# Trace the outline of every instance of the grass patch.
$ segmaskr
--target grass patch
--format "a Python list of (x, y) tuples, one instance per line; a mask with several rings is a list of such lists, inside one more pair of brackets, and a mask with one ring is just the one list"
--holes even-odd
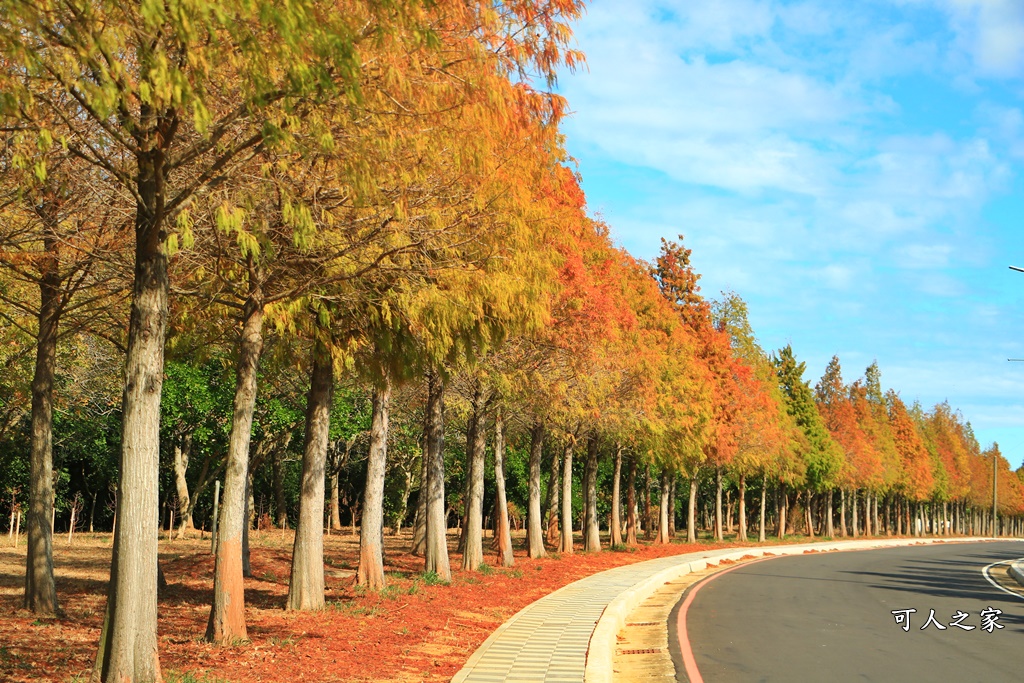
[(485, 563), (481, 563), (478, 567), (478, 572), (484, 576), (491, 576), (494, 572), (494, 568), (489, 565)]
[(296, 643), (295, 639), (290, 636), (284, 637), (272, 636), (267, 641), (268, 645), (276, 647), (287, 647), (292, 646)]
[(399, 595), (404, 592), (397, 584), (392, 583), (380, 590), (378, 594), (381, 599), (390, 600), (392, 601), (397, 599)]
[(5, 646), (0, 646), (0, 664), (7, 666), (12, 666), (22, 670), (30, 670), (33, 668), (31, 663), (27, 661), (26, 657), (12, 652)]
[(165, 676), (165, 683), (229, 683), (226, 679), (214, 678), (204, 675), (198, 677), (194, 674), (190, 672), (168, 671)]
[(380, 615), (383, 611), (379, 607), (359, 605), (352, 602), (348, 602), (340, 601), (331, 601), (327, 603), (327, 608), (341, 613), (345, 615), (372, 618)]
[(434, 570), (423, 572), (422, 577), (423, 584), (430, 586), (441, 585), (450, 585), (450, 582), (442, 579)]

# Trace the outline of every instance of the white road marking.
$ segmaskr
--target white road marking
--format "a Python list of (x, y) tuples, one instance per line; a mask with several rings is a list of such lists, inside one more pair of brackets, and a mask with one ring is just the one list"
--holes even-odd
[(1020, 599), (1024, 600), (1024, 595), (1012, 591), (1005, 588), (1000, 585), (990, 576), (989, 571), (992, 567), (999, 565), (1011, 563), (1020, 560), (1004, 560), (1006, 561), (995, 562), (983, 568), (982, 573), (986, 580), (993, 586), (999, 590), (1010, 595), (1012, 595)]

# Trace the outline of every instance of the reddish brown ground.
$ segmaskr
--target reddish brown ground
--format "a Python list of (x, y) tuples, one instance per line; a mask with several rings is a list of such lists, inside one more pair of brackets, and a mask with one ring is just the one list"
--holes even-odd
[[(171, 586), (159, 598), (160, 657), (165, 675), (171, 681), (210, 683), (221, 681), (448, 681), (494, 628), (532, 601), (579, 578), (623, 564), (714, 547), (709, 544), (692, 545), (642, 546), (634, 552), (579, 553), (529, 561), (521, 550), (522, 536), (516, 538), (515, 568), (477, 572), (457, 572), (451, 586), (424, 584), (421, 559), (407, 554), (409, 536), (389, 537), (386, 544), (389, 586), (382, 594), (363, 594), (354, 588), (352, 577), (358, 550), (357, 536), (336, 534), (325, 538), (328, 610), (315, 613), (284, 612), (292, 541), (291, 532), (271, 531), (252, 534), (252, 578), (245, 581), (249, 641), (225, 648), (202, 642), (210, 610), (213, 564), (208, 538), (160, 542), (162, 567)], [(0, 542), (0, 681), (88, 681), (101, 625), (110, 558), (109, 535), (78, 535), (70, 548), (63, 537), (56, 538), (55, 559), (59, 600), (67, 615), (62, 619), (37, 620), (21, 608), (25, 542), (15, 549), (5, 537)], [(452, 564), (457, 567), (461, 558), (453, 553)]]

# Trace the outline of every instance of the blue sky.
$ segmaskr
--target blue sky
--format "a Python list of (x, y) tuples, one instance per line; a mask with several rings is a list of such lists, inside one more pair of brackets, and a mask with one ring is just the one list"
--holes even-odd
[(729, 288), (748, 301), (752, 324), (766, 350), (790, 344), (808, 367), (805, 377), (815, 383), (833, 354), (839, 355), (847, 382), (857, 378), (877, 358), (885, 385), (928, 407), (946, 399), (971, 422), (984, 448), (995, 440), (1015, 468), (1024, 461), (1024, 363), (1008, 363), (1007, 358), (1024, 358), (1024, 275), (1007, 267), (1024, 264), (1024, 2), (1020, 0), (882, 0), (785, 2), (766, 0), (595, 0), (575, 29), (577, 45), (587, 54), (587, 68), (560, 76), (560, 87), (574, 113), (564, 125), (567, 147), (578, 162), (591, 212), (609, 222), (617, 241), (641, 258), (654, 257), (661, 238), (684, 234), (707, 297)]

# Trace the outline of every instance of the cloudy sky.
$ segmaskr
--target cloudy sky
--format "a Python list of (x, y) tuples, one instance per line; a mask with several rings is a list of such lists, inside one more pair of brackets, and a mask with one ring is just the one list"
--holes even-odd
[(1006, 360), (1024, 357), (1024, 273), (1009, 271), (1009, 264), (1024, 266), (1024, 3), (1020, 0), (884, 0), (787, 2), (764, 0), (594, 0), (574, 34), (588, 66), (559, 80), (574, 113), (564, 126), (569, 151), (578, 161), (591, 211), (611, 224), (616, 239), (638, 257), (653, 258), (662, 238), (684, 234), (708, 297), (733, 289), (749, 303), (753, 325), (766, 350), (792, 343), (813, 385), (834, 353), (840, 357), (847, 382), (857, 378), (877, 358), (885, 385), (929, 407), (946, 399), (972, 423), (983, 447), (996, 440), (1015, 468), (1024, 460), (1024, 364)]

